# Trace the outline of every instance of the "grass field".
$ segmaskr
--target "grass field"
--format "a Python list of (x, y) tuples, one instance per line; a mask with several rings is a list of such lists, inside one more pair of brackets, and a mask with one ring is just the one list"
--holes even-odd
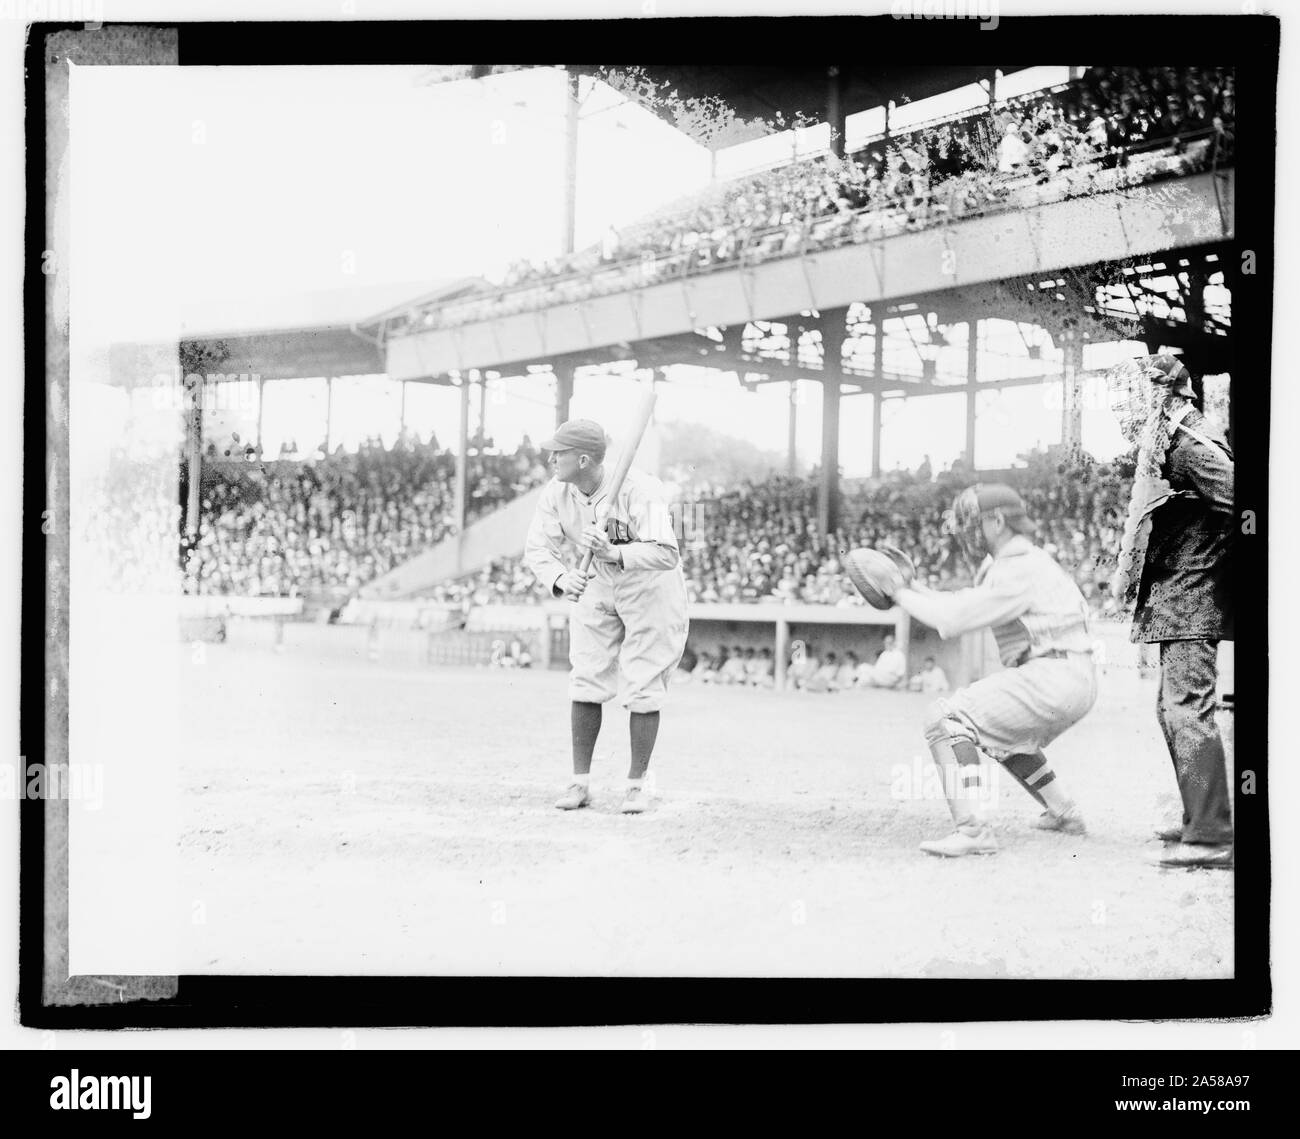
[(645, 816), (618, 814), (627, 759), (627, 713), (609, 705), (593, 771), (593, 808), (563, 813), (551, 807), (568, 774), (568, 709), (564, 673), (392, 667), (213, 645), (187, 694), (186, 719), (202, 727), (183, 759), (183, 884), (206, 910), (184, 948), (184, 973), (1132, 978), (1212, 978), (1232, 975), (1233, 875), (1219, 871), (1171, 872), (1152, 867), (1152, 828), (1178, 813), (1174, 780), (1154, 716), (1154, 681), (1119, 668), (1106, 675), (1095, 711), (1049, 751), (1085, 813), (1092, 833), (1074, 838), (1035, 831), (1036, 805), (1009, 779), (998, 780), (995, 825), (1002, 850), (990, 859), (939, 860), (918, 852), (917, 843), (951, 829), (919, 733), (923, 697), (904, 693), (787, 694), (682, 686), (671, 692), (653, 765), (655, 804)]

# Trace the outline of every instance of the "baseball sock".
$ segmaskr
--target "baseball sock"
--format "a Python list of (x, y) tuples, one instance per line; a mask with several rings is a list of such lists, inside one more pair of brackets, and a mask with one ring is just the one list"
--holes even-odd
[(571, 708), (571, 726), (574, 774), (576, 782), (585, 782), (589, 775), (595, 746), (601, 725), (603, 708), (602, 704), (596, 703), (573, 701)]
[(1003, 767), (1012, 774), (1019, 784), (1043, 806), (1056, 815), (1061, 815), (1074, 806), (1073, 801), (1060, 784), (1044, 753), (1040, 749), (1032, 753), (1022, 753), (1009, 756), (1003, 761)]
[(632, 712), (629, 720), (631, 752), (631, 762), (628, 779), (638, 781), (643, 778), (648, 767), (655, 743), (660, 720), (660, 712), (654, 711), (642, 713)]
[(956, 800), (966, 804), (963, 818), (959, 818), (954, 810), (954, 817), (961, 829), (977, 832), (984, 829), (985, 823), (981, 809), (983, 794), (981, 759), (979, 750), (972, 741), (958, 739), (951, 742), (952, 751), (957, 763), (957, 784), (952, 793)]

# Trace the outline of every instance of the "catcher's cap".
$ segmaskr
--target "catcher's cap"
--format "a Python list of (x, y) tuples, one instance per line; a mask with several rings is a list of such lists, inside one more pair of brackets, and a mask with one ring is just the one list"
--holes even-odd
[(1010, 526), (1021, 534), (1032, 534), (1036, 528), (1026, 513), (1026, 509), (1022, 498), (1011, 486), (996, 484), (977, 484), (961, 492), (954, 501), (953, 512), (955, 518), (960, 525), (968, 525), (996, 510), (1000, 510)]
[(1192, 378), (1186, 366), (1176, 357), (1165, 353), (1138, 358), (1135, 363), (1142, 378), (1160, 386), (1170, 388), (1173, 394), (1189, 398), (1193, 398)]
[(604, 457), (607, 447), (605, 432), (600, 425), (590, 419), (573, 419), (561, 424), (550, 438), (541, 442), (540, 448), (545, 451), (577, 450), (591, 455), (598, 460)]

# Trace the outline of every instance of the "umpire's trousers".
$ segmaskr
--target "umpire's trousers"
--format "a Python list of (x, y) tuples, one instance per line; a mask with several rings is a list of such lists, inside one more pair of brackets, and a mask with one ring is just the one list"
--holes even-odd
[(1183, 805), (1183, 842), (1212, 844), (1233, 842), (1233, 833), (1223, 745), (1215, 718), (1217, 677), (1217, 640), (1182, 640), (1160, 642), (1160, 686), (1156, 709), (1174, 767)]

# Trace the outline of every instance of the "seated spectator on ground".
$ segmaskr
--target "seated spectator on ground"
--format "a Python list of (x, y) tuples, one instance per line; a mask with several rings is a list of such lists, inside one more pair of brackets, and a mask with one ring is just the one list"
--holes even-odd
[(871, 661), (861, 660), (855, 671), (854, 688), (867, 688), (872, 686), (872, 680), (874, 672), (874, 663)]
[(929, 695), (934, 695), (946, 693), (950, 690), (947, 678), (933, 656), (925, 657), (921, 671), (914, 675), (909, 682), (909, 689)]
[(699, 654), (697, 663), (691, 674), (692, 682), (699, 684), (710, 684), (715, 681), (718, 664), (717, 656), (706, 651)]
[(737, 645), (732, 648), (731, 653), (721, 671), (718, 682), (728, 684), (743, 684), (747, 682), (747, 673), (745, 653), (741, 646)]
[(902, 652), (896, 648), (895, 637), (891, 634), (886, 634), (884, 642), (884, 647), (877, 657), (872, 672), (871, 682), (874, 687), (887, 688), (897, 688), (906, 677), (906, 661)]
[(847, 690), (856, 687), (858, 675), (861, 664), (860, 659), (855, 651), (849, 649), (836, 674), (836, 687), (840, 690)]
[(787, 674), (790, 683), (797, 689), (804, 689), (815, 677), (820, 666), (820, 662), (811, 646), (806, 646), (803, 641), (796, 641), (792, 647), (790, 664)]
[(725, 647), (720, 646), (716, 652), (709, 656), (707, 668), (701, 677), (702, 682), (708, 684), (716, 684), (725, 683), (722, 674), (728, 660), (728, 653)]
[(828, 651), (823, 661), (809, 679), (804, 687), (809, 692), (833, 692), (838, 690), (837, 681), (839, 666), (836, 654), (832, 651)]
[[(747, 662), (747, 668), (750, 686), (769, 688), (774, 687), (774, 663), (771, 649), (765, 647), (759, 653), (755, 654)], [(753, 653), (752, 649), (748, 652)]]

